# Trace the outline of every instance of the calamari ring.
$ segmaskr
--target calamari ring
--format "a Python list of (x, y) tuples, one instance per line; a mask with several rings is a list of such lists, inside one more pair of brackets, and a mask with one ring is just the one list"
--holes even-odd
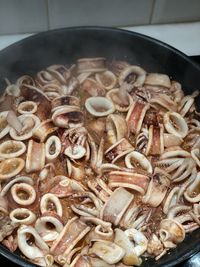
[(7, 159), (17, 157), (23, 154), (26, 150), (26, 146), (23, 142), (19, 141), (12, 140), (8, 140), (0, 144), (0, 157), (3, 158)]
[(37, 110), (37, 104), (35, 102), (31, 101), (26, 101), (22, 102), (19, 104), (17, 109), (18, 113), (23, 114), (32, 114), (36, 112)]
[(23, 159), (19, 158), (10, 158), (12, 159), (7, 159), (1, 162), (0, 165), (0, 180), (6, 180), (17, 175), (17, 174), (21, 172), (25, 165), (25, 161)]
[(31, 224), (36, 220), (36, 216), (33, 212), (28, 209), (24, 208), (18, 208), (14, 209), (14, 210), (10, 212), (10, 217), (11, 221), (25, 225)]
[[(14, 184), (11, 189), (11, 192), (13, 199), (16, 203), (20, 205), (25, 206), (33, 204), (36, 198), (36, 192), (33, 186), (30, 185), (25, 183), (17, 183), (19, 184)], [(22, 195), (19, 193), (26, 193), (25, 197), (19, 197)]]

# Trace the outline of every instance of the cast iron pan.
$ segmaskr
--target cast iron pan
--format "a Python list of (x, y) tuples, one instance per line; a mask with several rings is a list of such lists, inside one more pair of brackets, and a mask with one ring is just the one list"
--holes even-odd
[[(77, 58), (86, 57), (95, 57), (103, 56), (111, 60), (115, 59), (126, 60), (133, 64), (142, 66), (148, 72), (158, 72), (165, 73), (181, 83), (186, 94), (188, 94), (200, 87), (200, 67), (181, 52), (159, 41), (137, 33), (112, 28), (94, 27), (75, 27), (50, 31), (37, 34), (14, 44), (5, 49), (0, 52), (0, 90), (2, 93), (5, 86), (3, 79), (5, 77), (14, 82), (20, 76), (26, 74), (34, 74), (38, 71), (52, 64), (63, 64), (75, 62)], [(184, 241), (157, 262), (153, 260), (144, 261), (141, 267), (154, 267), (163, 266), (168, 267), (179, 263), (200, 250), (200, 230), (197, 230), (186, 237)], [(26, 261), (19, 256), (10, 252), (2, 246), (0, 246), (0, 253), (12, 261), (22, 266), (30, 267), (36, 266)], [(197, 99), (197, 105), (200, 105), (200, 99)]]

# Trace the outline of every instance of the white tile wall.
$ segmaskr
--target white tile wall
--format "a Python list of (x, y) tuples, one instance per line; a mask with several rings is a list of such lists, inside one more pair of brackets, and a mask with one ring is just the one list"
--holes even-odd
[(195, 21), (200, 20), (200, 0), (156, 0), (155, 3), (152, 16), (152, 23), (163, 23), (178, 22), (191, 21)]
[(85, 26), (89, 25), (102, 26), (119, 26), (148, 24), (150, 22), (153, 0), (102, 0), (104, 1), (98, 0), (48, 0), (49, 12), (49, 24), (51, 29), (55, 28), (71, 26)]
[(0, 34), (4, 34), (23, 33), (43, 31), (48, 29), (47, 10), (47, 4), (46, 0), (0, 0)]
[(200, 0), (0, 0), (0, 35), (7, 34), (17, 34), (43, 31), (49, 29), (72, 26), (79, 26), (90, 25), (122, 27), (129, 26), (154, 24), (163, 23), (167, 23), (195, 21), (200, 21)]

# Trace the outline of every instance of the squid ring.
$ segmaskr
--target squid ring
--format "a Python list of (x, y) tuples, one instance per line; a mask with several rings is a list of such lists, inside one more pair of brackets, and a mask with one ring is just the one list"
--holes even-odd
[(24, 208), (18, 208), (14, 209), (14, 210), (10, 212), (10, 219), (14, 222), (27, 225), (27, 224), (31, 224), (36, 220), (36, 216), (33, 212), (28, 209)]
[(20, 205), (21, 205), (25, 206), (30, 205), (34, 202), (36, 198), (36, 194), (35, 189), (31, 185), (24, 183), (17, 183), (19, 184), (14, 184), (11, 189), (11, 193), (14, 200), (14, 201)]

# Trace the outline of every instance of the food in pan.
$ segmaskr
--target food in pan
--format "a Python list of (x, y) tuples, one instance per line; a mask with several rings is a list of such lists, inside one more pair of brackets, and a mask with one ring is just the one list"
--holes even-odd
[(145, 258), (152, 257), (157, 260), (185, 239), (185, 235), (200, 227), (200, 115), (196, 110), (194, 101), (199, 92), (195, 91), (190, 95), (185, 97), (180, 83), (169, 78), (167, 74), (155, 73), (147, 73), (143, 68), (124, 61), (107, 62), (105, 58), (82, 58), (70, 66), (54, 65), (40, 71), (33, 77), (26, 75), (21, 77), (13, 84), (9, 83), (1, 99), (0, 126), (0, 179), (1, 183), (0, 200), (0, 240), (11, 252), (18, 251), (28, 260), (41, 266), (88, 267), (139, 266)]

